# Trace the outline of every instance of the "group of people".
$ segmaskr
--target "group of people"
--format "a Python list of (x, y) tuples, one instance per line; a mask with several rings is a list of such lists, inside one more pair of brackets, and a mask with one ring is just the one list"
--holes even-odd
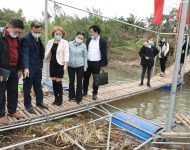
[[(44, 109), (48, 109), (48, 105), (43, 102), (43, 94), (41, 80), (42, 82), (42, 75), (43, 63), (49, 63), (50, 76), (52, 80), (53, 91), (55, 98), (53, 104), (59, 106), (63, 103), (63, 94), (62, 81), (65, 71), (68, 71), (69, 79), (69, 101), (74, 100), (79, 104), (82, 100), (82, 97), (88, 94), (89, 81), (91, 74), (98, 74), (108, 65), (107, 54), (107, 43), (100, 35), (100, 28), (96, 25), (89, 26), (89, 33), (91, 37), (84, 43), (85, 34), (80, 31), (76, 33), (74, 40), (69, 42), (63, 38), (66, 34), (62, 27), (55, 27), (52, 32), (52, 39), (48, 41), (48, 42), (45, 48), (41, 40), (41, 33), (43, 29), (43, 25), (37, 21), (32, 22), (30, 31), (22, 38), (19, 37), (24, 28), (24, 23), (19, 19), (12, 19), (0, 34), (0, 124), (8, 124), (9, 122), (5, 115), (19, 119), (24, 117), (16, 111), (18, 103), (18, 82), (20, 77), (23, 76), (23, 85), (24, 105), (27, 111), (32, 114), (35, 114), (32, 104), (30, 94), (32, 87), (36, 96), (36, 106)], [(98, 87), (93, 83), (92, 99), (96, 101), (98, 92)], [(3, 70), (5, 69), (10, 71), (9, 79), (5, 80), (3, 76)], [(7, 114), (5, 114), (5, 108), (6, 98), (7, 100)], [(76, 91), (75, 89), (75, 74), (76, 76), (77, 80)]]
[[(147, 41), (143, 43), (143, 45), (140, 50), (139, 54), (141, 58), (141, 64), (142, 68), (141, 81), (139, 85), (140, 86), (144, 85), (143, 84), (145, 74), (147, 71), (147, 86), (150, 87), (152, 86), (150, 84), (151, 72), (154, 65), (154, 59), (157, 54), (160, 60), (160, 67), (161, 71), (160, 76), (163, 77), (165, 76), (166, 65), (169, 54), (170, 46), (168, 40), (167, 42), (165, 37), (162, 37), (160, 41), (159, 42), (157, 48), (154, 44), (154, 40), (153, 37), (149, 37)], [(179, 76), (181, 73), (181, 71), (184, 63), (185, 57), (185, 56), (189, 54), (190, 47), (189, 44), (187, 49), (187, 36), (184, 36), (183, 44), (182, 49), (180, 62), (181, 66), (180, 64)], [(188, 50), (186, 55), (186, 49)]]
[[(91, 75), (98, 74), (108, 65), (107, 54), (107, 43), (100, 35), (100, 28), (96, 25), (89, 26), (89, 33), (90, 37), (85, 44), (84, 42), (85, 34), (79, 30), (76, 34), (74, 40), (69, 42), (63, 38), (66, 33), (62, 27), (55, 27), (51, 33), (52, 39), (49, 40), (45, 48), (41, 40), (41, 35), (43, 28), (43, 24), (37, 21), (32, 22), (30, 31), (22, 38), (19, 37), (24, 28), (24, 23), (19, 19), (12, 19), (0, 34), (0, 124), (7, 124), (10, 122), (5, 118), (5, 110), (6, 98), (7, 100), (7, 116), (14, 117), (18, 119), (24, 117), (16, 112), (18, 101), (18, 82), (20, 77), (23, 76), (23, 83), (24, 105), (27, 111), (32, 114), (36, 114), (32, 105), (30, 93), (33, 87), (36, 97), (36, 106), (44, 109), (48, 109), (48, 105), (43, 102), (42, 79), (42, 71), (44, 63), (49, 63), (50, 76), (52, 80), (53, 91), (55, 98), (53, 104), (59, 106), (63, 103), (63, 94), (62, 81), (65, 71), (68, 71), (69, 79), (69, 101), (75, 100), (77, 104), (81, 104), (82, 98), (88, 94), (89, 78), (90, 80)], [(159, 54), (161, 71), (160, 77), (164, 77), (165, 75), (166, 64), (169, 51), (169, 44), (164, 36), (160, 41), (158, 47), (155, 46), (153, 37), (149, 37), (147, 41), (143, 43), (143, 45), (139, 53), (141, 60), (142, 70), (140, 86), (143, 85), (145, 73), (147, 72), (147, 86), (150, 87), (151, 70), (154, 65), (154, 57)], [(97, 100), (98, 86), (93, 82), (92, 100)], [(186, 37), (182, 49), (181, 64), (184, 63), (185, 52), (186, 48)], [(3, 74), (3, 70), (10, 70), (9, 79), (4, 79)], [(75, 75), (76, 76), (77, 83), (75, 88)]]

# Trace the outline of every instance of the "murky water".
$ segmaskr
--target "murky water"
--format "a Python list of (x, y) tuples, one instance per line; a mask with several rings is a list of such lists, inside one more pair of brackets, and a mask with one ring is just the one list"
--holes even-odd
[[(166, 122), (166, 116), (168, 112), (169, 103), (170, 91), (167, 91), (159, 89), (153, 91), (142, 94), (124, 99), (110, 103), (115, 106), (123, 109), (129, 112), (144, 118), (158, 123), (162, 123)], [(190, 75), (186, 75), (184, 81), (186, 82), (183, 86), (182, 91), (178, 93), (176, 97), (174, 113), (181, 113), (189, 116), (190, 112)]]

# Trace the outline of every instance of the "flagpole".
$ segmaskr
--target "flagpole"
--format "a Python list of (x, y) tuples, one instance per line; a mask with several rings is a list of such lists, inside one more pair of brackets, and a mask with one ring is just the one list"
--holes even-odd
[(169, 108), (167, 118), (166, 131), (169, 132), (171, 131), (171, 129), (173, 118), (173, 113), (175, 101), (176, 92), (177, 86), (178, 74), (180, 66), (180, 62), (182, 46), (183, 39), (185, 26), (186, 20), (186, 16), (189, 2), (188, 2), (184, 0), (183, 0), (182, 7), (182, 11), (180, 19), (179, 36), (177, 46), (176, 56), (174, 68), (175, 68), (174, 71), (172, 85), (171, 94), (170, 92)]

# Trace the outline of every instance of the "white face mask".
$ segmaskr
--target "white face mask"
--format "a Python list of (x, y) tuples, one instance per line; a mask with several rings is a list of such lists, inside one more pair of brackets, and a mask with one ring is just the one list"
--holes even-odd
[(92, 39), (94, 39), (95, 41), (96, 37), (92, 35), (91, 38)]
[(84, 41), (76, 37), (75, 39), (76, 43), (80, 44), (81, 43)]
[(149, 39), (148, 44), (152, 46), (154, 45), (154, 42), (151, 40), (150, 41)]
[(41, 37), (41, 34), (39, 33), (35, 33), (31, 32), (33, 37), (37, 39)]

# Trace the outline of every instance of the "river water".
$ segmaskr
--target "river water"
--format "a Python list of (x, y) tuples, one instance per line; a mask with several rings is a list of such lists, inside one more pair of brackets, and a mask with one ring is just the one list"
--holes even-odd
[[(113, 102), (111, 104), (115, 106), (123, 109), (129, 112), (141, 117), (157, 123), (165, 123), (166, 121), (166, 116), (168, 111), (169, 103), (170, 91), (160, 90), (162, 89), (158, 89), (150, 92), (145, 93), (135, 96)], [(109, 84), (115, 84), (116, 82), (120, 82), (125, 81), (132, 82), (129, 80), (138, 80), (140, 79), (141, 71), (141, 67), (139, 66), (133, 66), (127, 65), (129, 64), (122, 66), (121, 64), (118, 68), (118, 64), (114, 64), (110, 63), (106, 70), (109, 74)], [(178, 92), (176, 97), (174, 113), (181, 113), (186, 115), (190, 115), (190, 73), (184, 77), (184, 83), (181, 92)], [(65, 82), (68, 86), (68, 77), (67, 73), (65, 73), (64, 78), (64, 84)], [(90, 89), (91, 87), (92, 81), (92, 77), (91, 79), (89, 87)]]
[[(162, 90), (163, 89), (158, 89), (153, 91), (134, 96), (128, 98), (113, 102), (111, 104), (122, 109), (141, 117), (157, 123), (165, 123), (166, 121), (166, 116), (168, 112), (169, 103), (170, 91)], [(178, 92), (176, 98), (175, 103), (174, 114), (177, 113), (181, 113), (189, 116), (190, 112), (190, 74), (187, 74), (184, 78), (184, 84), (182, 89), (181, 92)]]

